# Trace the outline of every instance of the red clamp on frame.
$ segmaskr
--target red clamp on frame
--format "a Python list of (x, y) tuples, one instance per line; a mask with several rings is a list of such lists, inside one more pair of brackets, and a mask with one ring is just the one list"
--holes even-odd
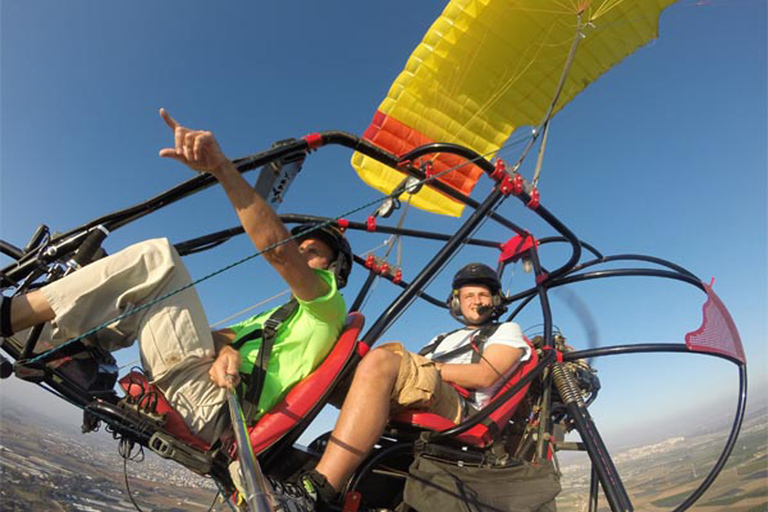
[(525, 205), (529, 208), (534, 209), (538, 208), (540, 204), (540, 196), (539, 192), (537, 188), (533, 188), (530, 195), (531, 197), (530, 201)]
[(389, 271), (389, 265), (387, 262), (383, 262), (381, 266), (379, 268), (379, 274), (382, 275), (387, 274)]
[(514, 180), (506, 171), (506, 165), (503, 160), (497, 159), (495, 162), (495, 167), (490, 176), (493, 179), (498, 183), (499, 189), (503, 195), (508, 196), (509, 194), (514, 192)]
[(315, 150), (320, 147), (324, 144), (322, 137), (319, 133), (313, 133), (305, 136), (304, 139), (308, 146), (308, 150), (311, 151)]
[(425, 178), (430, 179), (436, 176), (436, 172), (434, 169), (433, 163), (430, 159), (424, 164), (424, 168)]
[(528, 234), (524, 235), (517, 235), (500, 246), (502, 252), (499, 258), (499, 263), (510, 262), (516, 262), (529, 251), (534, 248), (534, 246), (538, 247), (539, 243), (532, 235)]
[(369, 269), (373, 269), (375, 266), (375, 259), (373, 255), (374, 254), (369, 254), (366, 259), (365, 263), (365, 267)]
[(399, 268), (395, 273), (394, 277), (393, 277), (392, 281), (394, 284), (398, 284), (402, 279), (402, 272)]
[(507, 196), (515, 191), (514, 184), (514, 179), (507, 175), (504, 175), (499, 186), (500, 190), (503, 195)]
[(498, 158), (495, 162), (495, 166), (494, 171), (491, 173), (490, 177), (498, 182), (504, 178), (506, 174), (506, 166), (504, 161)]
[(366, 223), (366, 227), (367, 231), (372, 232), (376, 231), (376, 218), (373, 216), (369, 216), (367, 219)]
[(513, 195), (518, 196), (522, 193), (524, 186), (524, 180), (520, 174), (516, 174), (512, 180), (512, 191)]
[(348, 229), (349, 225), (349, 221), (350, 220), (341, 218), (336, 220), (337, 225), (342, 232), (344, 232)]

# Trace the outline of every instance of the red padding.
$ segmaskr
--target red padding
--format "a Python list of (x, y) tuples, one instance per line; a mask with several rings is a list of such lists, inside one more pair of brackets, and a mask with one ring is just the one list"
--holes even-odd
[(208, 443), (193, 435), (180, 414), (173, 409), (163, 394), (154, 384), (148, 383), (143, 373), (132, 371), (118, 381), (126, 394), (138, 401), (142, 395), (140, 406), (145, 406), (148, 401), (157, 401), (155, 411), (160, 414), (164, 414), (166, 419), (163, 430), (177, 439), (206, 452), (211, 448)]
[(249, 436), (254, 453), (258, 454), (271, 446), (282, 438), (299, 420), (303, 418), (320, 399), (350, 359), (358, 344), (358, 336), (364, 324), (364, 315), (355, 312), (348, 315), (346, 327), (333, 349), (320, 366), (306, 378), (294, 386), (284, 399), (263, 416), (255, 426), (249, 429)]
[[(453, 422), (436, 414), (415, 410), (408, 410), (392, 416), (390, 422), (407, 424), (429, 430), (444, 431), (457, 425)], [(489, 417), (500, 429), (504, 427), (527, 393), (530, 383), (522, 388), (501, 406)], [(485, 425), (479, 424), (455, 438), (460, 442), (477, 446), (484, 447), (492, 442), (492, 436), (489, 430)], [(493, 399), (495, 399), (535, 368), (538, 363), (538, 356), (532, 346), (530, 359), (519, 366), (507, 383), (498, 390)]]
[[(350, 355), (356, 350), (362, 356), (368, 350), (362, 351), (357, 339), (364, 324), (364, 316), (359, 313), (350, 313), (347, 318), (345, 329), (329, 355), (317, 369), (305, 379), (296, 385), (281, 402), (261, 418), (257, 424), (249, 430), (249, 436), (255, 453), (259, 453), (281, 439), (317, 402), (350, 359)], [(157, 400), (156, 412), (166, 415), (166, 422), (163, 429), (175, 438), (203, 451), (208, 451), (211, 446), (193, 435), (179, 413), (174, 410), (159, 389), (147, 382), (143, 373), (131, 372), (119, 381), (126, 393), (138, 400), (143, 395), (142, 404), (149, 399), (148, 393), (154, 393), (152, 398)]]

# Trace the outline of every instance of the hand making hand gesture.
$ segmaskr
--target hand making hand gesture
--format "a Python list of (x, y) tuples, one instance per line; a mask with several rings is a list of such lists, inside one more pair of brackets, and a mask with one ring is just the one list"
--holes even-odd
[(175, 147), (160, 150), (159, 155), (163, 157), (176, 159), (196, 171), (210, 173), (215, 175), (230, 163), (217, 142), (211, 131), (192, 130), (181, 125), (166, 112), (162, 107), (159, 112), (166, 124), (173, 130), (175, 139)]

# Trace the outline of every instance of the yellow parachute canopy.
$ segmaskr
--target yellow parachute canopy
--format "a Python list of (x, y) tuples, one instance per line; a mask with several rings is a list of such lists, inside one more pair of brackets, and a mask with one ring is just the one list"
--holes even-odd
[[(675, 0), (452, 0), (431, 27), (391, 87), (386, 98), (379, 107), (363, 137), (388, 151), (401, 155), (420, 145), (432, 142), (453, 142), (468, 147), (490, 159), (518, 126), (536, 126), (544, 120), (554, 97), (574, 39), (581, 30), (582, 38), (554, 111), (559, 110), (588, 85), (618, 62), (657, 35), (659, 14)], [(388, 194), (403, 180), (403, 174), (356, 152), (351, 159), (353, 167), (368, 185)], [(464, 206), (428, 186), (410, 199), (415, 206), (436, 213), (459, 216)], [(465, 165), (438, 178), (469, 196), (481, 172), (477, 167)], [(464, 162), (459, 158), (441, 154), (433, 163), (435, 172), (442, 172)]]

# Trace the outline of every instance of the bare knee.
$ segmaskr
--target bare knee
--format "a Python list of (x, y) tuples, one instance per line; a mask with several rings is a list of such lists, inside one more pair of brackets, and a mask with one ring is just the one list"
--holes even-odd
[(399, 370), (401, 359), (400, 355), (387, 349), (377, 348), (366, 354), (359, 364), (355, 374), (355, 380), (377, 380), (384, 379), (393, 380), (397, 375)]

